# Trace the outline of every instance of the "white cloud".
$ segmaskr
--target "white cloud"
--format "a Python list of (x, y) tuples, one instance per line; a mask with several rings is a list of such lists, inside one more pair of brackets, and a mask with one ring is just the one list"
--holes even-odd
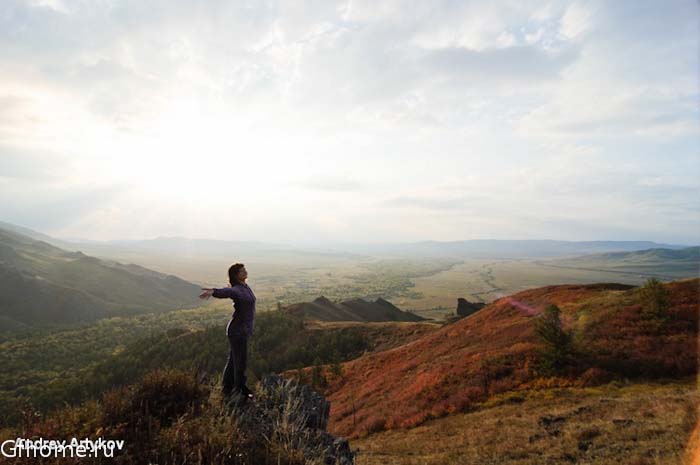
[(573, 2), (566, 10), (560, 22), (560, 33), (567, 39), (576, 39), (591, 29), (592, 13), (589, 6), (587, 7), (578, 2)]
[[(459, 2), (345, 1), (201, 2), (175, 1), (28, 2), (9, 0), (0, 4), (0, 194), (18, 199), (13, 205), (0, 207), (1, 218), (70, 235), (100, 238), (188, 234), (223, 238), (243, 222), (248, 239), (387, 240), (543, 235), (586, 239), (625, 235), (668, 241), (696, 241), (700, 221), (696, 193), (698, 117), (697, 4), (681, 0), (672, 9), (654, 2)], [(62, 205), (49, 223), (41, 220), (42, 199), (22, 192), (25, 180)], [(401, 227), (415, 222), (430, 225), (421, 229)], [(242, 199), (228, 217), (232, 197)], [(342, 225), (364, 225), (345, 230)]]

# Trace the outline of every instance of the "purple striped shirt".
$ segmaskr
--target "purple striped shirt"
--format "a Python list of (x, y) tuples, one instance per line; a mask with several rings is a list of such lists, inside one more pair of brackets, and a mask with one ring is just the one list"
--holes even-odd
[(212, 296), (218, 298), (232, 298), (234, 310), (232, 317), (227, 326), (227, 335), (243, 334), (250, 338), (253, 334), (255, 311), (255, 304), (256, 298), (251, 288), (246, 283), (237, 283), (230, 287), (220, 288), (213, 288), (213, 292)]

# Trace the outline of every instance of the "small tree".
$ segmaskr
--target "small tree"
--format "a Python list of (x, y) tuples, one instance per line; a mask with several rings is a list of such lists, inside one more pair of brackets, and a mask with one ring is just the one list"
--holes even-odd
[(307, 381), (306, 375), (303, 369), (303, 367), (298, 367), (297, 370), (297, 379), (299, 383), (306, 383)]
[(338, 377), (342, 377), (343, 375), (343, 368), (340, 362), (336, 361), (331, 364), (331, 372), (334, 376)]
[(549, 304), (541, 315), (536, 318), (535, 323), (535, 333), (543, 346), (539, 355), (539, 369), (544, 374), (555, 374), (559, 373), (572, 361), (573, 351), (572, 337), (570, 332), (565, 331), (562, 326), (560, 309), (555, 304)]
[(330, 370), (332, 374), (336, 377), (341, 377), (343, 373), (343, 369), (341, 363), (341, 358), (339, 353), (337, 349), (333, 349), (330, 359)]
[(312, 369), (312, 374), (311, 383), (313, 387), (320, 387), (322, 388), (327, 386), (327, 380), (325, 376), (324, 370), (320, 358), (316, 357)]
[(639, 293), (643, 307), (643, 313), (650, 318), (665, 318), (667, 315), (667, 311), (670, 306), (670, 294), (661, 281), (656, 278), (649, 278), (641, 288), (640, 286)]

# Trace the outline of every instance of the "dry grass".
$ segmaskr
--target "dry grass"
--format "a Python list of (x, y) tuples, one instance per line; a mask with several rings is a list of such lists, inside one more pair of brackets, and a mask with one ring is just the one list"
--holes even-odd
[(628, 464), (691, 464), (685, 449), (698, 418), (697, 414), (700, 398), (694, 382), (659, 384), (606, 385), (598, 388), (572, 388), (512, 393), (491, 400), (472, 413), (458, 414), (427, 422), (412, 429), (381, 432), (353, 441), (353, 448), (360, 447), (357, 465), (392, 464), (410, 465), (505, 464), (532, 465), (568, 463), (611, 465)]
[(124, 441), (124, 450), (115, 452), (114, 457), (81, 458), (77, 457), (35, 457), (26, 453), (17, 458), (6, 458), (0, 455), (0, 464), (101, 464), (130, 465), (151, 463), (165, 465), (185, 464), (202, 465), (323, 465), (326, 457), (326, 447), (321, 430), (306, 427), (306, 411), (302, 409), (301, 389), (290, 382), (269, 390), (256, 386), (257, 402), (244, 405), (223, 401), (219, 390), (220, 376), (203, 383), (196, 373), (176, 370), (157, 370), (149, 373), (136, 383), (105, 392), (100, 400), (92, 400), (76, 406), (68, 406), (45, 417), (29, 414), (17, 428), (0, 429), (0, 443), (14, 438), (66, 440), (100, 437)]
[(368, 351), (377, 352), (388, 350), (405, 344), (428, 334), (440, 328), (442, 324), (431, 322), (357, 322), (350, 321), (326, 322), (315, 320), (305, 320), (305, 328), (312, 330), (330, 330), (346, 328), (360, 328), (370, 346)]
[[(470, 410), (475, 405), (503, 392), (532, 388), (582, 386), (600, 384), (614, 378), (646, 379), (679, 378), (697, 373), (698, 299), (699, 279), (667, 283), (672, 299), (667, 321), (653, 321), (643, 318), (641, 304), (634, 289), (620, 290), (614, 285), (556, 285), (529, 290), (493, 302), (475, 314), (390, 350), (372, 353), (342, 364), (343, 376), (331, 378), (324, 392), (332, 403), (329, 427), (333, 433), (352, 438), (377, 430), (418, 426), (424, 421)], [(569, 373), (554, 379), (542, 379), (535, 370), (537, 342), (533, 332), (533, 315), (552, 302), (561, 307), (566, 327), (576, 331), (578, 345), (588, 352), (577, 358), (577, 366)]]

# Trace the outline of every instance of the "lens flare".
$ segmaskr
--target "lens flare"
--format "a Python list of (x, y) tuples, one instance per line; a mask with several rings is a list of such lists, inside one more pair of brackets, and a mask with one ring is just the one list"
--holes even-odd
[(510, 297), (509, 296), (506, 300), (507, 303), (521, 311), (526, 314), (532, 316), (539, 314), (540, 312), (539, 310), (524, 303), (516, 300)]

